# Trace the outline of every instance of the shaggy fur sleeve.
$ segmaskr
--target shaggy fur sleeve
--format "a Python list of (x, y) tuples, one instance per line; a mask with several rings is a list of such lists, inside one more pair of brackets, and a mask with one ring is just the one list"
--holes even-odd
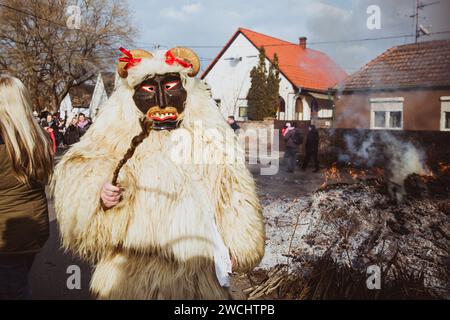
[(265, 242), (265, 237), (264, 222), (261, 207), (256, 193), (256, 189), (254, 181), (249, 171), (243, 166), (225, 166), (222, 172), (218, 186), (217, 220), (219, 229), (226, 245), (229, 249), (232, 256), (236, 259), (238, 272), (246, 272), (252, 269), (259, 264), (264, 254)]
[(113, 245), (117, 234), (120, 234), (120, 229), (126, 217), (117, 216), (117, 210), (120, 210), (120, 204), (112, 210), (104, 211), (101, 205), (100, 195), (103, 184), (111, 179), (112, 173), (116, 164), (114, 160), (103, 157), (89, 158), (74, 154), (65, 156), (56, 167), (52, 183), (52, 189), (54, 197), (55, 209), (64, 248), (89, 261), (97, 261), (105, 251), (106, 247)]

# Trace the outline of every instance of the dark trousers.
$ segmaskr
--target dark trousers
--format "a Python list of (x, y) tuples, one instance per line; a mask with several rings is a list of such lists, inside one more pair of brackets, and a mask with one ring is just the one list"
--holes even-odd
[(285, 152), (285, 158), (287, 165), (287, 171), (294, 171), (296, 164), (296, 160), (297, 150), (294, 148), (292, 148), (286, 147)]
[(30, 291), (28, 276), (35, 257), (34, 253), (30, 254), (4, 255), (0, 255), (0, 300), (18, 300), (31, 299), (31, 289)]
[(304, 170), (306, 169), (308, 165), (310, 160), (312, 159), (314, 163), (315, 170), (319, 170), (318, 151), (317, 149), (308, 150), (307, 148), (304, 161), (302, 165), (302, 169)]

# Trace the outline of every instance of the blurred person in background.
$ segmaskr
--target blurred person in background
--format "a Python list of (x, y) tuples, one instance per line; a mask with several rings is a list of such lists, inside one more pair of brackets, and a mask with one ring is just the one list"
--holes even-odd
[(68, 147), (80, 141), (80, 130), (78, 126), (77, 125), (78, 121), (77, 117), (73, 117), (70, 122), (70, 123), (67, 128), (66, 128), (64, 137), (65, 143)]
[(50, 178), (53, 168), (52, 144), (49, 137), (36, 122), (32, 114), (31, 101), (27, 90), (21, 81), (16, 78), (8, 76), (0, 76), (0, 222), (0, 299), (27, 299), (31, 297), (28, 280), (28, 275), (36, 255), (47, 241), (49, 234), (49, 224), (47, 202), (45, 187)]
[(78, 121), (77, 126), (79, 127), (80, 131), (80, 137), (84, 135), (87, 131), (92, 123), (87, 119), (83, 113), (80, 113), (78, 117)]
[(53, 129), (53, 133), (55, 138), (55, 143), (57, 148), (60, 148), (63, 142), (63, 135), (60, 131), (60, 113), (58, 112), (56, 113), (54, 113), (53, 116), (51, 128)]
[(318, 172), (319, 170), (318, 150), (319, 146), (319, 134), (317, 130), (316, 129), (315, 125), (310, 125), (308, 130), (308, 134), (306, 140), (306, 149), (305, 158), (302, 166), (302, 170), (305, 171), (312, 157), (314, 164), (314, 168), (313, 172)]
[(287, 172), (292, 173), (294, 172), (296, 164), (297, 154), (302, 143), (302, 138), (300, 132), (296, 127), (296, 123), (292, 123), (288, 122), (286, 125), (286, 130), (284, 131), (285, 151), (285, 156), (284, 158), (287, 163)]
[(40, 124), (42, 128), (47, 128), (51, 126), (53, 122), (53, 117), (47, 112), (41, 115), (41, 117)]
[(227, 122), (234, 131), (235, 132), (237, 132), (240, 128), (240, 127), (235, 120), (234, 116), (229, 116), (227, 120)]
[(65, 148), (64, 144), (65, 139), (64, 139), (66, 128), (66, 123), (64, 119), (59, 119), (58, 130), (59, 140), (57, 141), (58, 143), (57, 147), (59, 148), (57, 149), (64, 150)]

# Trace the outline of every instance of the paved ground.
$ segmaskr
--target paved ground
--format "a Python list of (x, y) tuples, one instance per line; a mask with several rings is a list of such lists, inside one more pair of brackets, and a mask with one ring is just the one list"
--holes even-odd
[[(53, 203), (49, 201), (50, 216), (51, 224), (51, 233), (50, 238), (41, 252), (36, 259), (31, 272), (31, 283), (34, 299), (91, 299), (89, 292), (89, 284), (92, 270), (91, 266), (87, 265), (76, 259), (69, 254), (63, 252), (60, 248), (59, 236), (53, 207)], [(258, 186), (258, 191), (261, 195), (265, 194), (269, 194), (274, 197), (299, 197), (317, 189), (323, 181), (323, 175), (321, 172), (317, 173), (312, 173), (310, 168), (307, 172), (296, 172), (292, 174), (286, 173), (283, 166), (276, 175), (270, 176), (260, 176), (260, 165), (253, 165), (249, 168), (254, 175)], [(67, 268), (72, 265), (78, 265), (81, 269), (81, 290), (69, 290), (66, 284), (68, 277)], [(242, 276), (233, 280), (232, 290), (234, 298), (243, 298), (242, 289), (246, 287), (247, 283)]]

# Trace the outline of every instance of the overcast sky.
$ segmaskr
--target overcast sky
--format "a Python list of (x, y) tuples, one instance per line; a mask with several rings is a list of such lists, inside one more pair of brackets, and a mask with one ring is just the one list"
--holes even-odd
[[(153, 50), (153, 45), (158, 44), (164, 47), (185, 46), (192, 47), (202, 59), (202, 71), (207, 66), (238, 28), (243, 27), (288, 41), (297, 43), (299, 35), (308, 37), (309, 47), (325, 52), (348, 72), (352, 73), (391, 46), (413, 42), (414, 37), (406, 37), (369, 41), (345, 42), (348, 40), (409, 35), (414, 34), (414, 22), (410, 15), (414, 14), (416, 0), (312, 0), (245, 0), (173, 0), (169, 1), (151, 0), (129, 0), (140, 35), (136, 42), (137, 47)], [(447, 31), (448, 33), (421, 37), (420, 42), (436, 39), (450, 39), (450, 0), (442, 0), (438, 3), (420, 10), (420, 23), (433, 33)], [(367, 26), (369, 15), (366, 11), (370, 5), (377, 5), (381, 11), (381, 29), (369, 30)], [(338, 43), (319, 44), (318, 42), (328, 42), (337, 40)], [(436, 0), (421, 1), (427, 3), (436, 2)], [(211, 48), (199, 48), (202, 46), (214, 46)]]

